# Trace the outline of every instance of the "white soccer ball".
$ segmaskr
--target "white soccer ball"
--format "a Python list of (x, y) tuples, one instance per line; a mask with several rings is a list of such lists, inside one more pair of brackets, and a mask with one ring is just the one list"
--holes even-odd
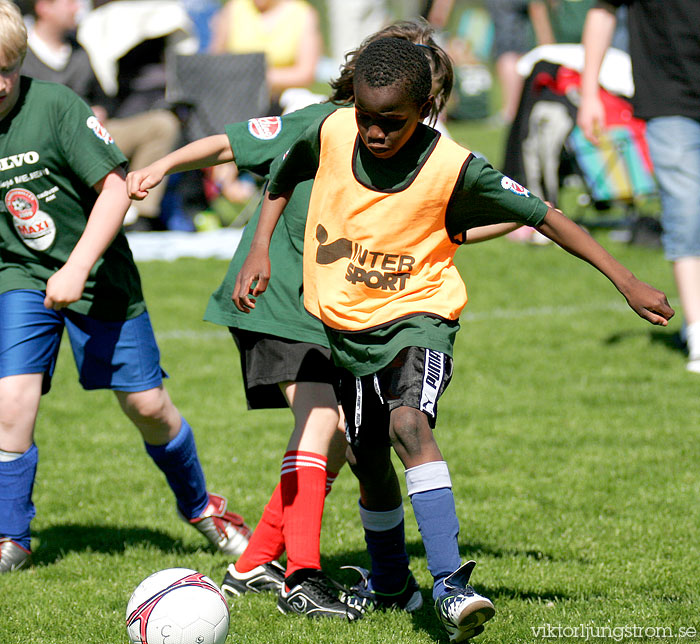
[(229, 611), (227, 603), (218, 586), (208, 577), (191, 569), (181, 568), (172, 568), (156, 572), (140, 583), (131, 596), (126, 609), (126, 623), (128, 636), (133, 644), (224, 644), (229, 628)]

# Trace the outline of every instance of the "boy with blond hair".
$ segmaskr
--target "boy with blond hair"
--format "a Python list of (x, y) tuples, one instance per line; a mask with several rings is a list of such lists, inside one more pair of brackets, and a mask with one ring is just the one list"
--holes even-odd
[(31, 554), (30, 523), (35, 514), (32, 492), (39, 457), (33, 434), (41, 396), (49, 391), (63, 330), (69, 335), (81, 384), (86, 389), (113, 389), (123, 411), (141, 432), (148, 453), (163, 473), (175, 495), (179, 514), (208, 538), (217, 548), (229, 554), (241, 554), (250, 532), (240, 516), (227, 512), (225, 498), (208, 493), (191, 429), (171, 400), (162, 383), (159, 354), (141, 290), (140, 278), (121, 227), (129, 202), (125, 188), (125, 158), (88, 106), (71, 90), (61, 85), (35, 80), (19, 75), (27, 46), (27, 33), (18, 7), (8, 0), (0, 1), (0, 235), (0, 574), (26, 566)]

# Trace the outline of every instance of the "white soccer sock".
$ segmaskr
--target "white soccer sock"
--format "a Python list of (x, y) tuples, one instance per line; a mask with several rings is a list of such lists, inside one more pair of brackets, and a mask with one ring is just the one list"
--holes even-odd
[(0, 450), (0, 462), (11, 462), (16, 460), (20, 458), (23, 454), (18, 452), (11, 452)]
[(686, 337), (689, 356), (689, 360), (700, 360), (700, 321), (691, 324), (686, 327)]

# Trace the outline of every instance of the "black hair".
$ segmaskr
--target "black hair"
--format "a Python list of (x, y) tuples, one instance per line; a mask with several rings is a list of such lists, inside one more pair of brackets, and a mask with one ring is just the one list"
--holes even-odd
[(352, 102), (354, 95), (353, 83), (356, 61), (359, 54), (372, 42), (385, 37), (401, 38), (410, 42), (424, 46), (420, 48), (427, 57), (431, 68), (435, 100), (431, 110), (431, 123), (436, 123), (439, 114), (445, 107), (451, 92), (454, 81), (454, 74), (451, 60), (446, 52), (433, 39), (434, 29), (427, 21), (421, 18), (412, 20), (398, 21), (367, 37), (358, 48), (349, 52), (345, 57), (345, 62), (338, 77), (330, 82), (333, 91), (330, 98), (331, 102), (340, 104)]
[(381, 38), (369, 44), (357, 58), (354, 77), (354, 86), (362, 82), (373, 88), (384, 87), (389, 87), (400, 84), (417, 107), (421, 107), (429, 98), (431, 93), (432, 77), (430, 66), (422, 47), (399, 38)]

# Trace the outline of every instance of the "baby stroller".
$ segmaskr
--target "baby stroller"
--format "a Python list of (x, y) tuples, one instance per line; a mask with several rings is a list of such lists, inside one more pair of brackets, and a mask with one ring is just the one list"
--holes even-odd
[[(580, 211), (573, 215), (586, 226), (603, 226), (624, 229), (631, 242), (658, 244), (660, 229), (657, 216), (642, 216), (642, 210), (656, 193), (653, 169), (646, 142), (644, 121), (633, 117), (631, 104), (623, 97), (601, 89), (601, 96), (606, 112), (607, 129), (599, 138), (599, 144), (594, 146), (574, 123), (580, 95), (580, 73), (559, 63), (541, 60), (535, 64), (525, 82), (519, 109), (507, 140), (504, 173), (527, 186), (532, 192), (556, 206), (559, 202), (561, 185), (579, 185), (581, 193), (576, 200)], [(596, 218), (584, 220), (580, 215), (591, 203), (598, 213)], [(619, 211), (621, 206), (622, 216), (603, 218), (600, 213), (610, 213), (613, 208)]]

